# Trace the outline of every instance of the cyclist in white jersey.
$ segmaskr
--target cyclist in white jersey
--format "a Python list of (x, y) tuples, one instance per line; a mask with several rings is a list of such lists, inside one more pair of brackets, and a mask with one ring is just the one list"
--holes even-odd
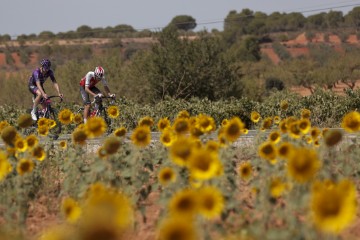
[(81, 79), (80, 84), (80, 90), (81, 96), (83, 100), (84, 106), (84, 114), (83, 112), (84, 123), (86, 123), (89, 113), (91, 101), (90, 100), (90, 96), (91, 94), (94, 98), (97, 97), (101, 97), (102, 95), (100, 90), (95, 86), (98, 82), (102, 82), (103, 85), (106, 93), (109, 97), (115, 97), (115, 94), (111, 94), (107, 82), (105, 78), (105, 71), (101, 66), (97, 66), (94, 71), (90, 71)]

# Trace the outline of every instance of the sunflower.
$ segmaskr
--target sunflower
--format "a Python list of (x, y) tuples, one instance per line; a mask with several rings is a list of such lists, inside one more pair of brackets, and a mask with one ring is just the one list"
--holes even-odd
[(196, 229), (193, 225), (194, 223), (191, 221), (189, 221), (180, 217), (175, 218), (167, 219), (160, 225), (160, 228), (158, 234), (159, 235), (158, 239), (161, 240), (195, 240), (199, 239)]
[(46, 157), (46, 153), (44, 149), (40, 146), (37, 146), (33, 148), (32, 152), (32, 156), (36, 158), (39, 161), (43, 161)]
[(281, 137), (280, 132), (276, 131), (274, 131), (270, 133), (268, 137), (268, 140), (273, 143), (275, 144), (279, 142)]
[(208, 151), (218, 152), (218, 151), (220, 148), (220, 143), (216, 141), (212, 140), (208, 140), (205, 145), (205, 149), (210, 150)]
[(351, 224), (356, 218), (357, 208), (356, 187), (351, 181), (344, 179), (338, 183), (334, 183), (330, 181), (318, 182), (320, 181), (315, 182), (312, 187), (310, 205), (312, 218), (316, 226), (322, 231), (337, 234), (339, 233)]
[(343, 136), (342, 132), (340, 130), (334, 129), (333, 130), (329, 130), (324, 136), (324, 142), (326, 146), (331, 147), (335, 146), (337, 144), (342, 140)]
[(341, 125), (345, 130), (345, 131), (350, 132), (356, 132), (360, 130), (360, 113), (356, 111), (355, 111), (347, 113), (344, 117), (343, 117)]
[(158, 121), (157, 126), (160, 132), (164, 131), (167, 128), (171, 126), (171, 124), (170, 120), (166, 117), (164, 118), (162, 118)]
[(166, 185), (172, 182), (175, 182), (176, 180), (176, 175), (173, 169), (169, 167), (164, 167), (159, 171), (158, 176), (159, 181), (162, 185)]
[(1, 121), (0, 122), (0, 134), (4, 128), (8, 126), (10, 126), (10, 124), (5, 120)]
[(42, 136), (47, 136), (49, 132), (49, 127), (46, 125), (48, 124), (40, 126), (38, 128), (38, 133)]
[(109, 106), (107, 109), (107, 113), (110, 118), (114, 118), (114, 119), (118, 117), (119, 115), (119, 108), (116, 106)]
[(301, 134), (307, 134), (309, 131), (311, 127), (311, 123), (309, 119), (307, 118), (303, 118), (299, 120), (298, 123), (299, 130), (303, 133)]
[(218, 188), (211, 186), (207, 186), (200, 188), (198, 191), (198, 196), (197, 194), (199, 205), (199, 213), (208, 219), (212, 219), (218, 217), (219, 217), (223, 210), (224, 206), (224, 199), (222, 194)]
[(57, 225), (54, 227), (49, 227), (41, 233), (38, 239), (39, 240), (61, 240), (72, 239), (75, 234), (76, 234), (73, 228), (72, 228), (67, 225)]
[(292, 154), (288, 157), (287, 166), (287, 171), (290, 176), (296, 181), (300, 183), (304, 183), (307, 182), (313, 178), (320, 168), (321, 164), (320, 159), (319, 161), (317, 153), (315, 150), (301, 147), (303, 148), (295, 148)]
[(176, 139), (176, 133), (175, 135), (171, 128), (165, 128), (167, 129), (163, 130), (160, 136), (160, 141), (164, 146), (169, 147), (171, 146)]
[(48, 119), (48, 126), (50, 129), (54, 128), (57, 124), (55, 120), (51, 119)]
[(277, 152), (274, 143), (270, 142), (265, 142), (261, 144), (258, 149), (258, 153), (260, 157), (271, 162), (275, 160), (277, 156)]
[(310, 134), (313, 139), (314, 140), (318, 138), (321, 134), (321, 130), (320, 129), (316, 127), (312, 127), (310, 130)]
[(278, 198), (283, 195), (284, 191), (287, 190), (288, 186), (287, 184), (282, 181), (279, 177), (273, 177), (270, 182), (269, 190), (270, 192), (271, 197), (276, 198)]
[(26, 151), (28, 146), (27, 145), (27, 141), (24, 139), (20, 138), (16, 140), (15, 143), (15, 148), (18, 149), (16, 150), (20, 152), (24, 152)]
[(150, 116), (146, 116), (142, 118), (141, 118), (138, 123), (138, 126), (146, 126), (150, 128), (154, 125), (154, 121), (153, 118), (149, 117)]
[(313, 142), (313, 138), (310, 136), (304, 136), (303, 139), (307, 144), (311, 144)]
[(97, 154), (99, 158), (104, 159), (107, 157), (107, 153), (103, 146), (100, 146), (97, 151)]
[(228, 124), (229, 120), (227, 119), (223, 119), (221, 123), (221, 126), (224, 126)]
[(146, 126), (140, 126), (136, 127), (131, 136), (132, 143), (139, 147), (144, 147), (150, 144), (151, 140), (151, 136), (150, 129), (149, 127), (145, 125)]
[(305, 119), (309, 119), (311, 115), (311, 111), (308, 109), (302, 109), (301, 112), (301, 118)]
[(183, 110), (178, 113), (176, 118), (190, 118), (190, 115), (188, 111), (187, 110)]
[(83, 129), (75, 129), (72, 134), (72, 140), (74, 144), (84, 145), (85, 144), (88, 137), (87, 132)]
[(288, 130), (289, 136), (295, 139), (297, 139), (301, 137), (302, 133), (302, 131), (300, 129), (299, 125), (299, 121), (294, 121), (296, 122), (290, 122), (292, 123), (288, 124)]
[(110, 155), (115, 154), (118, 150), (120, 148), (121, 144), (120, 140), (116, 137), (115, 136), (111, 136), (105, 139), (103, 147), (106, 153)]
[(184, 217), (186, 218), (195, 216), (195, 214), (197, 214), (199, 208), (198, 201), (197, 192), (196, 194), (195, 190), (189, 189), (184, 189), (175, 193), (169, 201), (169, 211), (172, 217), (173, 216), (179, 216)]
[(30, 114), (24, 114), (22, 115), (18, 118), (17, 123), (20, 128), (27, 128), (31, 126), (32, 126), (33, 122), (33, 121)]
[(6, 126), (2, 131), (1, 133), (1, 137), (5, 143), (9, 145), (13, 145), (16, 139), (18, 133), (17, 132), (15, 128), (16, 127), (11, 126)]
[(190, 130), (190, 123), (188, 118), (176, 118), (174, 122), (172, 127), (175, 133), (178, 134), (185, 134), (189, 132)]
[(190, 135), (195, 138), (198, 138), (204, 134), (204, 133), (199, 127), (195, 125), (191, 125), (190, 128)]
[(243, 128), (242, 131), (243, 134), (247, 135), (249, 132), (250, 131), (246, 128)]
[(288, 132), (287, 121), (285, 120), (281, 120), (279, 124), (279, 128), (282, 133), (287, 133)]
[(48, 126), (48, 119), (46, 118), (40, 118), (37, 123), (38, 127), (47, 126)]
[(273, 120), (275, 124), (279, 124), (281, 120), (280, 116), (274, 116)]
[(285, 159), (286, 159), (291, 155), (293, 150), (294, 150), (294, 146), (290, 143), (288, 142), (284, 142), (280, 144), (277, 148), (277, 154), (280, 158)]
[(59, 145), (61, 149), (66, 149), (67, 147), (67, 142), (64, 140), (63, 140), (59, 142)]
[(60, 111), (58, 115), (58, 118), (61, 123), (65, 125), (71, 124), (73, 120), (74, 114), (70, 111), (72, 110), (66, 109), (64, 109)]
[(259, 122), (259, 121), (261, 117), (261, 116), (258, 112), (254, 111), (252, 111), (251, 114), (250, 118), (252, 122), (256, 123)]
[(66, 197), (62, 202), (61, 210), (66, 220), (70, 223), (75, 223), (80, 217), (81, 213), (81, 209), (78, 203), (73, 199), (69, 197)]
[(17, 171), (20, 175), (24, 175), (23, 174), (32, 172), (32, 171), (34, 167), (34, 163), (29, 159), (22, 158), (24, 159), (20, 159), (17, 165)]
[(216, 176), (217, 176), (218, 171), (221, 166), (221, 163), (216, 152), (209, 151), (203, 148), (199, 148), (201, 149), (195, 149), (191, 154), (189, 157), (188, 163), (188, 167), (190, 171), (191, 176), (195, 179), (198, 179), (203, 180), (210, 179)]
[(106, 123), (104, 119), (100, 117), (92, 117), (86, 122), (85, 127), (85, 128), (88, 134), (88, 137), (91, 138), (98, 137), (105, 133), (107, 127)]
[(105, 187), (101, 184), (96, 184), (96, 186), (91, 186), (90, 190), (86, 196), (85, 202), (82, 209), (84, 219), (87, 219), (87, 221), (93, 221), (101, 223), (105, 221), (108, 224), (116, 226), (120, 229), (124, 229), (134, 222), (134, 213), (132, 204), (130, 200), (126, 195), (119, 191), (114, 188)]
[(196, 118), (196, 122), (195, 124), (198, 129), (202, 132), (204, 133), (208, 133), (215, 130), (216, 129), (215, 120), (211, 117), (207, 115), (203, 114), (199, 114)]
[(232, 117), (234, 118), (230, 119), (227, 125), (223, 127), (223, 134), (227, 141), (232, 142), (236, 141), (240, 136), (242, 134), (242, 130), (245, 126), (241, 119), (237, 117)]
[(218, 141), (220, 145), (220, 147), (224, 148), (228, 146), (228, 142), (226, 138), (224, 133), (220, 133), (219, 135), (218, 133)]
[(240, 177), (244, 180), (249, 180), (247, 179), (251, 178), (252, 174), (252, 166), (250, 162), (244, 162), (242, 163), (241, 163), (238, 169)]
[(180, 137), (175, 140), (171, 146), (170, 151), (170, 156), (173, 162), (180, 166), (184, 166), (187, 165), (189, 157), (194, 150), (194, 144), (192, 140), (188, 138), (184, 137)]
[(117, 137), (122, 137), (126, 136), (127, 131), (125, 127), (119, 127), (121, 128), (117, 128), (114, 132), (114, 135)]
[(287, 110), (289, 106), (288, 101), (284, 100), (283, 99), (280, 103), (280, 108), (285, 111), (286, 110)]
[(272, 127), (273, 123), (273, 118), (271, 117), (266, 117), (262, 122), (262, 126), (260, 126), (264, 129), (270, 129)]
[(83, 117), (81, 113), (76, 113), (78, 114), (75, 114), (73, 118), (73, 122), (76, 124), (81, 124), (83, 121)]
[(8, 161), (7, 154), (6, 154), (2, 151), (0, 151), (0, 181), (4, 179), (11, 170), (12, 167), (11, 166), (10, 162)]

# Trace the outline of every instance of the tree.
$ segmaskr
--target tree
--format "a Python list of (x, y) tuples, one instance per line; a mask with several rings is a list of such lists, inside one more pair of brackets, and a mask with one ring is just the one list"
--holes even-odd
[(78, 36), (78, 37), (82, 38), (93, 37), (94, 33), (93, 29), (90, 27), (86, 25), (81, 25), (83, 26), (78, 27), (76, 31)]
[(341, 26), (341, 25), (344, 21), (343, 13), (340, 11), (330, 11), (325, 17), (325, 18), (328, 28), (335, 28)]
[(178, 15), (180, 16), (175, 16), (169, 24), (168, 26), (175, 26), (178, 30), (182, 30), (186, 31), (193, 30), (197, 25), (196, 21), (193, 17), (186, 15)]
[[(223, 56), (224, 49), (219, 38), (204, 35), (200, 35), (199, 39), (194, 40), (180, 39), (176, 27), (168, 27), (159, 35), (159, 44), (154, 45), (146, 65), (142, 68), (147, 75), (143, 77), (148, 79), (153, 93), (153, 100), (163, 99), (167, 96), (174, 98), (188, 99), (192, 97), (207, 98), (211, 100), (222, 98), (226, 98), (238, 94), (234, 79), (229, 67)], [(134, 61), (133, 64), (138, 64)]]
[(230, 58), (230, 61), (233, 62), (239, 61), (244, 62), (248, 61), (253, 62), (259, 61), (261, 59), (261, 55), (259, 42), (257, 38), (253, 36), (248, 36), (243, 39), (244, 40), (239, 40), (237, 43), (230, 47), (228, 51), (227, 50), (227, 54)]
[(356, 7), (349, 11), (349, 12), (345, 17), (345, 22), (346, 22), (352, 26), (356, 28), (359, 28), (360, 26), (360, 7)]
[(38, 37), (40, 39), (48, 40), (49, 39), (53, 39), (55, 36), (55, 34), (50, 31), (44, 31), (40, 33)]

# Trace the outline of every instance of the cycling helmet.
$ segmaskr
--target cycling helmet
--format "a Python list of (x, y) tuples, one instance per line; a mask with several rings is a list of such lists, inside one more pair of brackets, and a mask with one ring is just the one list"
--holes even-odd
[(42, 59), (40, 63), (42, 67), (46, 70), (50, 69), (51, 65), (51, 61), (48, 59)]
[(102, 78), (103, 77), (105, 72), (103, 68), (101, 66), (97, 66), (99, 67), (96, 67), (94, 71), (94, 75), (99, 78)]

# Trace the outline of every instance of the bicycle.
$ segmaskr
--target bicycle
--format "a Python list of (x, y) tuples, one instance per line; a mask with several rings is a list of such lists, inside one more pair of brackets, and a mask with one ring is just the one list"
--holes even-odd
[[(90, 108), (90, 117), (99, 116), (97, 117), (102, 117), (107, 125), (107, 132), (108, 134), (112, 133), (113, 124), (113, 120), (108, 116), (107, 111), (107, 106), (104, 106), (103, 101), (103, 99), (107, 99), (107, 105), (113, 105), (115, 102), (115, 97), (110, 97), (102, 96), (100, 97), (95, 97), (93, 101), (92, 100), (91, 105), (95, 105), (92, 110), (92, 112)], [(82, 107), (78, 109), (77, 113), (81, 113), (84, 111), (84, 107)]]
[[(29, 128), (27, 134), (30, 134), (32, 130), (36, 130), (38, 126), (38, 122), (40, 118), (45, 118), (54, 120), (56, 122), (56, 126), (50, 129), (49, 128), (49, 132), (48, 136), (52, 138), (54, 140), (58, 139), (60, 132), (61, 134), (62, 127), (61, 123), (58, 119), (58, 111), (51, 106), (51, 99), (54, 98), (60, 98), (59, 104), (60, 103), (64, 100), (59, 96), (53, 95), (55, 96), (49, 96), (47, 99), (41, 98), (40, 103), (43, 107), (42, 109), (38, 109), (36, 113), (37, 119), (34, 123), (32, 128)], [(27, 110), (30, 114), (31, 110), (31, 109)]]

